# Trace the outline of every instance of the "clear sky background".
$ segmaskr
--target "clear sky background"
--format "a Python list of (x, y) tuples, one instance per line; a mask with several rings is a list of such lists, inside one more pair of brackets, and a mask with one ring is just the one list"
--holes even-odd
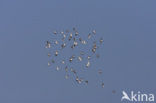
[[(120, 103), (123, 89), (129, 93), (131, 90), (136, 91), (140, 91), (143, 93), (153, 93), (156, 95), (156, 22), (156, 0), (76, 0), (4, 0), (0, 0), (0, 103)], [(97, 32), (104, 37), (104, 48), (101, 50), (102, 58), (98, 65), (103, 66), (104, 76), (105, 88), (95, 87), (93, 85), (83, 86), (74, 85), (70, 80), (65, 80), (64, 77), (61, 73), (53, 72), (49, 72), (47, 65), (48, 58), (46, 54), (47, 52), (44, 46), (45, 41), (49, 38), (51, 31), (55, 29), (61, 30), (62, 29), (72, 29), (73, 26), (78, 27), (81, 32), (87, 32), (91, 28), (96, 28)], [(112, 90), (116, 90), (116, 94), (112, 94)], [(90, 77), (91, 79), (95, 78)]]

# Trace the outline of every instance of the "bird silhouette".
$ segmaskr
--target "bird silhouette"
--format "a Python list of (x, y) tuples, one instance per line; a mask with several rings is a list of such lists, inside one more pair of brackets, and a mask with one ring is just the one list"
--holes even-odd
[(125, 91), (122, 91), (123, 97), (122, 95), (121, 101), (124, 99), (126, 99), (130, 101), (131, 101), (131, 100)]

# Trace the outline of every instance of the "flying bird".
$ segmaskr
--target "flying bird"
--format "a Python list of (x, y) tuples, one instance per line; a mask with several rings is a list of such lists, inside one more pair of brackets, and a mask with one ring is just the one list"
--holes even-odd
[[(88, 33), (81, 34), (77, 28), (73, 27), (72, 30), (68, 29), (59, 31), (55, 30), (51, 33), (53, 33), (55, 37), (50, 40), (46, 41), (45, 45), (45, 49), (46, 47), (48, 51), (48, 57), (49, 61), (48, 62), (48, 66), (56, 69), (58, 72), (65, 72), (65, 76), (64, 76), (67, 80), (70, 76), (70, 80), (77, 80), (75, 81), (79, 84), (83, 84), (83, 83), (87, 84), (88, 86), (88, 81), (91, 82), (90, 85), (91, 83), (92, 85), (92, 81), (88, 79), (86, 81), (86, 78), (88, 78), (85, 73), (89, 73), (88, 71), (94, 69), (87, 69), (87, 71), (86, 72), (84, 68), (92, 68), (92, 63), (93, 63), (97, 66), (98, 61), (96, 60), (100, 57), (99, 47), (101, 47), (104, 45), (100, 45), (104, 42), (103, 37), (98, 37), (98, 32), (97, 34), (96, 30), (93, 30)], [(104, 68), (99, 66), (96, 68), (95, 76), (98, 71), (98, 73), (102, 78), (102, 70), (97, 69), (98, 68)], [(104, 88), (104, 84), (103, 82), (99, 84), (103, 88)], [(81, 78), (79, 78), (79, 76), (83, 77), (83, 79)], [(62, 71), (61, 67), (62, 69), (63, 67), (64, 71)], [(123, 97), (123, 99), (125, 98), (127, 97)], [(98, 53), (98, 54), (96, 53), (97, 51)]]
[(125, 99), (131, 101), (131, 100), (128, 95), (125, 91), (122, 91), (123, 96), (122, 96), (121, 100), (122, 102), (124, 98)]

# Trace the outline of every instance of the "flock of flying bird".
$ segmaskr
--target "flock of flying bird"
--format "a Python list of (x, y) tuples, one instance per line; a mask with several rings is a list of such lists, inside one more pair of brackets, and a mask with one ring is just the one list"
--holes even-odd
[[(96, 30), (92, 30), (87, 36), (82, 34), (78, 32), (79, 31), (75, 28), (74, 28), (70, 31), (69, 30), (63, 31), (53, 31), (53, 33), (50, 40), (46, 42), (45, 48), (49, 50), (48, 51), (47, 56), (49, 57), (48, 66), (49, 66), (59, 71), (61, 70), (65, 72), (65, 77), (66, 79), (71, 78), (76, 82), (79, 84), (85, 83), (87, 85), (89, 82), (89, 80), (87, 80), (81, 77), (79, 77), (79, 73), (83, 72), (81, 71), (89, 70), (91, 66), (91, 62), (96, 62), (96, 59), (98, 59), (100, 56), (97, 52), (100, 47), (103, 46), (103, 42), (104, 42), (102, 37), (97, 39), (96, 36), (97, 35)], [(102, 69), (98, 69), (96, 70), (98, 74), (98, 75), (102, 75)], [(101, 80), (100, 84), (103, 89), (104, 87), (104, 82), (102, 81)], [(86, 36), (86, 38), (84, 37)], [(95, 61), (93, 61), (94, 59)], [(99, 68), (98, 66), (97, 68)]]

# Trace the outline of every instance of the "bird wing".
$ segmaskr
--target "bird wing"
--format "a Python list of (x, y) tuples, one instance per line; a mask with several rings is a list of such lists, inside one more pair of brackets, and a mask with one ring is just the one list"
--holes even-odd
[(126, 96), (128, 96), (126, 92), (124, 91), (123, 90), (123, 95)]

